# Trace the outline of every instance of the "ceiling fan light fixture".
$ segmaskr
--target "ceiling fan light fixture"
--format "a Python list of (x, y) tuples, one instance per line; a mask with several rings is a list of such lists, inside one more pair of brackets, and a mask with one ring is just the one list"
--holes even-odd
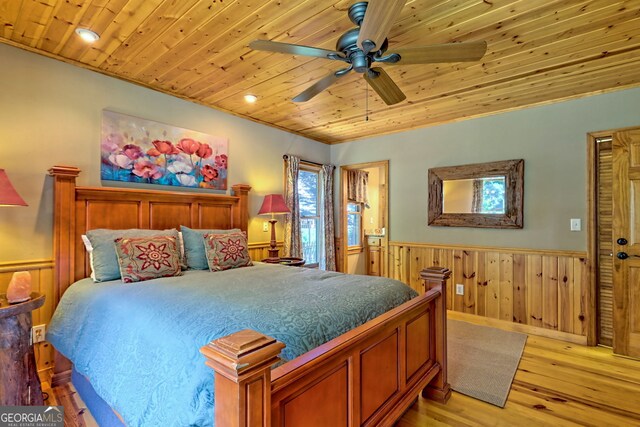
[(100, 36), (95, 32), (91, 30), (84, 28), (76, 28), (75, 32), (86, 42), (88, 43), (92, 43), (98, 40), (99, 40)]
[(256, 95), (251, 94), (247, 94), (245, 95), (244, 96), (244, 100), (248, 103), (254, 103), (256, 102), (258, 98)]

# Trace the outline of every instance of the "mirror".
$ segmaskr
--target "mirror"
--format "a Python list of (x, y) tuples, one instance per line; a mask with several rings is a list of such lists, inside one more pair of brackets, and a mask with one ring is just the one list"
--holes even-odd
[(506, 202), (505, 197), (505, 176), (499, 176), (497, 177), (485, 177), (473, 179), (447, 180), (443, 180), (443, 213), (467, 213), (490, 214), (504, 214)]
[(428, 224), (436, 226), (454, 226), (492, 228), (523, 228), (523, 187), (524, 159), (504, 161), (429, 169), (429, 201)]

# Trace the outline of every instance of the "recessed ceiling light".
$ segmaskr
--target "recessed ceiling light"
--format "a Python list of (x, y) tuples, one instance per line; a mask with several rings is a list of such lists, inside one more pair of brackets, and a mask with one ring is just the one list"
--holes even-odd
[(252, 94), (243, 95), (246, 102), (251, 103), (255, 103), (257, 100), (257, 96)]
[(75, 31), (85, 42), (92, 43), (98, 40), (101, 37), (96, 33), (88, 29), (82, 28), (77, 28)]

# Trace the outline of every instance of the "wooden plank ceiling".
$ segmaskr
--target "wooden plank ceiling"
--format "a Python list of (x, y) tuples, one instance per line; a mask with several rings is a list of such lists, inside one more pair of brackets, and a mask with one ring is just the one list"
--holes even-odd
[[(372, 90), (368, 91), (369, 122), (365, 122), (365, 83), (360, 74), (352, 73), (310, 101), (296, 105), (290, 99), (327, 74), (341, 68), (342, 62), (254, 51), (246, 47), (251, 40), (262, 39), (309, 45), (333, 50), (338, 37), (353, 26), (345, 13), (354, 0), (26, 0), (0, 0), (0, 41), (36, 52), (327, 143), (336, 143), (454, 121), (551, 102), (640, 85), (640, 1), (525, 0), (409, 0), (390, 31), (390, 53), (394, 47), (486, 40), (489, 48), (483, 60), (470, 63), (383, 66), (407, 96), (407, 100), (392, 106), (385, 105)], [(89, 28), (101, 35), (100, 40), (89, 46), (74, 33), (76, 27)], [(247, 93), (258, 95), (258, 102), (249, 105), (242, 98)]]

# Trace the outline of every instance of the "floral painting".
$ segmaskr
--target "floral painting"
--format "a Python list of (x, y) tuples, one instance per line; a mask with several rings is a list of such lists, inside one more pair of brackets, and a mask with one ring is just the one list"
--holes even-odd
[(225, 190), (227, 186), (228, 157), (227, 152), (228, 142), (226, 138), (213, 136), (198, 132), (161, 123), (104, 110), (102, 125), (101, 156), (101, 179), (108, 180)]

